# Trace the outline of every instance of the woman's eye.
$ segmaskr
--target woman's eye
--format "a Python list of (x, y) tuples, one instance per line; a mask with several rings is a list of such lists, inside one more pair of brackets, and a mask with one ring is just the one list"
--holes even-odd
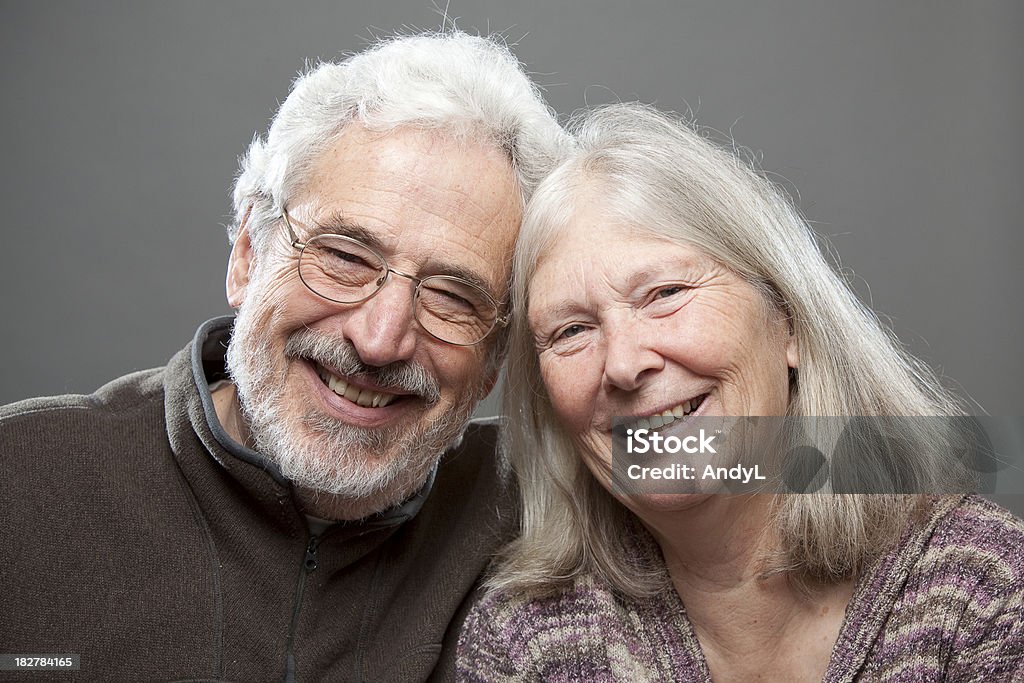
[(658, 289), (655, 293), (654, 298), (659, 299), (669, 298), (685, 290), (686, 288), (680, 285), (674, 285), (666, 287)]
[(575, 352), (585, 347), (590, 337), (587, 333), (591, 328), (586, 324), (578, 323), (573, 323), (565, 326), (557, 330), (550, 338), (544, 347), (558, 354), (566, 354)]
[(693, 288), (684, 283), (674, 283), (659, 286), (652, 288), (644, 299), (638, 304), (638, 308), (644, 310), (646, 315), (657, 317), (673, 314), (690, 300), (690, 294)]
[(560, 331), (555, 338), (556, 340), (572, 338), (585, 330), (584, 326), (579, 324), (574, 324), (568, 326)]
[(584, 348), (588, 343), (591, 337), (588, 333), (594, 328), (586, 323), (571, 323), (557, 328), (551, 333), (538, 333), (535, 338), (536, 349), (541, 352), (549, 350), (559, 355), (572, 353)]

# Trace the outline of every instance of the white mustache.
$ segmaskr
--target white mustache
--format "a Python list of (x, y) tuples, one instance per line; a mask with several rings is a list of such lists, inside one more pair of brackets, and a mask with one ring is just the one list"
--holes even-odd
[(437, 403), (440, 399), (440, 388), (437, 379), (420, 364), (409, 361), (396, 361), (384, 366), (373, 366), (363, 363), (351, 342), (337, 339), (307, 327), (292, 334), (287, 341), (284, 351), (287, 357), (310, 360), (350, 377), (362, 376), (370, 379), (382, 389), (399, 390), (417, 395), (429, 405)]

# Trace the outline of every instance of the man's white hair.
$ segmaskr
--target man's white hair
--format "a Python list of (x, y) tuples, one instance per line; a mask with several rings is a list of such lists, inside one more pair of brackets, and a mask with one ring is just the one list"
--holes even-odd
[(265, 138), (256, 136), (242, 159), (233, 195), (234, 219), (227, 232), (232, 243), (248, 213), (250, 238), (257, 253), (262, 253), (269, 231), (289, 199), (304, 183), (315, 160), (335, 142), (349, 123), (356, 122), (370, 130), (385, 132), (407, 126), (446, 134), (455, 141), (483, 143), (504, 151), (515, 174), (524, 204), (533, 190), (560, 155), (568, 138), (517, 58), (500, 39), (450, 31), (389, 38), (341, 62), (320, 63), (298, 78), (276, 115)]

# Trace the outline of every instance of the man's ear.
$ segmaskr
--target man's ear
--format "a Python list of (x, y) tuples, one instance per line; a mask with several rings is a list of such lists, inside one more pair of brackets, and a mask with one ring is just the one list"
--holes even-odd
[(253, 251), (248, 228), (250, 212), (248, 212), (243, 220), (229, 256), (226, 279), (226, 292), (228, 303), (234, 308), (238, 308), (244, 300), (247, 287), (253, 265)]

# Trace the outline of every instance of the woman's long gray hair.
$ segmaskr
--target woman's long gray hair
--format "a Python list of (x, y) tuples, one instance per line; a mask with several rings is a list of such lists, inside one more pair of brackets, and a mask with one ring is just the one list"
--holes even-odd
[[(555, 417), (541, 379), (537, 355), (527, 319), (530, 280), (539, 257), (552, 246), (571, 218), (583, 190), (599, 188), (602, 206), (613, 219), (704, 251), (758, 288), (790, 321), (799, 346), (799, 369), (791, 379), (790, 416), (904, 416), (963, 415), (962, 409), (924, 364), (908, 354), (824, 259), (813, 233), (784, 194), (730, 150), (716, 146), (688, 124), (641, 104), (619, 104), (593, 110), (572, 122), (577, 147), (536, 190), (525, 215), (514, 264), (514, 319), (503, 403), (509, 419), (503, 450), (519, 481), (522, 499), (522, 536), (503, 553), (490, 587), (536, 594), (549, 593), (582, 574), (592, 571), (626, 594), (648, 595), (664, 587), (664, 571), (632, 561), (622, 541), (629, 514), (590, 474)], [(798, 581), (837, 581), (849, 576), (897, 539), (921, 496), (816, 493), (778, 496), (773, 507), (774, 525), (782, 539), (778, 554), (766, 559), (765, 572), (785, 571)], [(910, 470), (927, 474), (939, 437), (922, 428), (911, 434)]]

